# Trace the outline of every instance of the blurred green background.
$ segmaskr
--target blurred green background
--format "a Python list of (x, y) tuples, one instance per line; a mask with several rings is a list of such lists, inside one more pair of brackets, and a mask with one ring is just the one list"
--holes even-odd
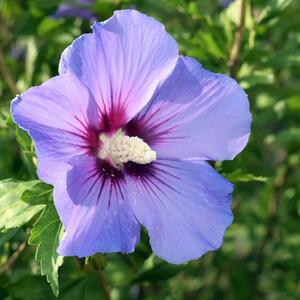
[[(60, 294), (57, 299), (70, 300), (108, 299), (103, 290), (104, 279), (113, 299), (266, 299), (273, 300), (300, 299), (300, 111), (300, 0), (238, 0), (229, 5), (230, 1), (222, 0), (138, 0), (134, 1), (110, 0), (98, 0), (90, 4), (81, 4), (66, 0), (68, 5), (87, 10), (94, 16), (90, 18), (54, 16), (62, 2), (58, 0), (0, 0), (0, 181), (9, 178), (23, 181), (32, 180), (36, 176), (33, 168), (34, 156), (32, 146), (26, 135), (15, 128), (9, 118), (9, 107), (12, 97), (33, 85), (37, 85), (56, 74), (61, 51), (79, 35), (90, 30), (91, 22), (108, 19), (116, 9), (135, 8), (160, 20), (177, 41), (183, 54), (195, 57), (207, 68), (218, 73), (227, 73), (236, 78), (248, 94), (253, 115), (252, 132), (249, 145), (234, 161), (216, 162), (214, 167), (235, 184), (233, 207), (235, 218), (233, 224), (226, 233), (223, 246), (218, 251), (209, 253), (200, 259), (181, 266), (170, 265), (152, 256), (146, 232), (142, 233), (142, 240), (135, 253), (128, 255), (112, 254), (104, 256), (97, 256), (87, 263), (68, 257), (59, 271)], [(34, 217), (22, 226), (5, 228), (4, 220), (14, 217), (0, 204), (0, 224), (4, 229), (0, 236), (0, 300), (34, 300), (55, 299), (45, 277), (40, 275), (40, 266), (35, 260), (35, 247), (26, 245), (32, 225), (38, 217), (35, 212), (30, 212)], [(18, 199), (22, 190), (16, 190), (12, 182), (6, 190), (0, 188), (0, 201), (9, 196)]]

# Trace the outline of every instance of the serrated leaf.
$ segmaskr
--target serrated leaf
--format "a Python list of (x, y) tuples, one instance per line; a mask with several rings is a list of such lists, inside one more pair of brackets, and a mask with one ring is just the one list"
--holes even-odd
[(49, 283), (55, 296), (59, 295), (58, 272), (58, 268), (62, 265), (63, 261), (63, 257), (59, 255), (56, 250), (58, 246), (61, 235), (63, 233), (62, 226), (55, 208), (53, 203), (49, 203), (45, 208), (41, 215), (37, 221), (33, 226), (29, 240), (29, 244), (37, 247), (36, 252), (35, 258), (39, 262), (41, 270), (41, 274), (46, 276), (47, 280)]
[(268, 178), (263, 176), (258, 176), (251, 174), (244, 174), (241, 169), (240, 169), (228, 174), (223, 174), (223, 176), (231, 182), (246, 182), (255, 181), (262, 182), (266, 182)]
[(0, 216), (1, 214), (0, 223), (0, 231), (9, 229), (19, 227), (25, 224), (34, 216), (43, 209), (44, 205), (38, 205), (32, 206), (28, 204), (21, 200), (21, 196), (25, 190), (28, 190), (38, 182), (37, 180), (29, 181), (17, 181), (10, 179), (0, 181)]

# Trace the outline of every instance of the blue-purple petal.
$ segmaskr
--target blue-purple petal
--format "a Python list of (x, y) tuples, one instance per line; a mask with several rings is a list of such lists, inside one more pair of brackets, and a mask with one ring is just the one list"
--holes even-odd
[(198, 62), (190, 58), (180, 58), (174, 71), (169, 77), (156, 91), (149, 103), (131, 123), (141, 124), (140, 131), (156, 151), (159, 157), (176, 159), (195, 158), (202, 160), (222, 160), (231, 159), (241, 151), (247, 144), (250, 132), (251, 117), (248, 98), (236, 81), (227, 76), (213, 73), (205, 70)]
[(97, 105), (90, 95), (88, 91), (72, 73), (67, 73), (63, 75), (55, 77), (47, 81), (39, 87), (33, 87), (14, 99), (11, 109), (13, 118), (16, 123), (30, 134), (34, 141), (38, 159), (38, 172), (40, 179), (50, 184), (54, 184), (58, 177), (66, 167), (69, 159), (75, 155), (88, 152), (93, 132), (98, 123)]
[(129, 204), (124, 181), (120, 178), (116, 179), (109, 177), (102, 173), (102, 169), (99, 169), (95, 158), (87, 156), (80, 156), (72, 159), (70, 163), (72, 167), (60, 177), (55, 186), (54, 195), (55, 204), (65, 228), (65, 235), (59, 246), (58, 251), (61, 255), (83, 257), (92, 255), (98, 252), (119, 252), (128, 253), (133, 251), (139, 240), (140, 225), (133, 214)]
[(93, 95), (102, 111), (110, 119), (115, 118), (122, 125), (135, 116), (150, 99), (159, 83), (167, 77), (174, 67), (178, 56), (177, 44), (173, 38), (167, 34), (162, 24), (152, 18), (133, 10), (115, 11), (111, 18), (104, 22), (93, 24), (93, 33), (84, 35), (74, 41), (72, 45), (63, 52), (58, 70), (62, 74), (69, 70), (75, 73), (88, 88)]
[(207, 252), (219, 248), (222, 243), (225, 230), (232, 223), (231, 201), (232, 185), (221, 176), (208, 164), (204, 162), (159, 160), (153, 164), (151, 171), (146, 178), (139, 176), (130, 178), (128, 192), (133, 211), (139, 222), (148, 229), (151, 245), (154, 253), (168, 262), (178, 264), (198, 258)]

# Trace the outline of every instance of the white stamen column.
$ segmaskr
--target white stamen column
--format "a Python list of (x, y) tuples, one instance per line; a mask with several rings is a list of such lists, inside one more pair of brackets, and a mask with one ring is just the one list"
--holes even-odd
[(120, 128), (117, 132), (110, 137), (103, 133), (99, 137), (102, 144), (98, 156), (102, 159), (110, 159), (116, 167), (122, 167), (123, 164), (131, 161), (132, 162), (140, 164), (146, 164), (150, 163), (156, 159), (156, 152), (152, 150), (148, 144), (138, 137), (132, 137), (125, 135), (123, 131)]

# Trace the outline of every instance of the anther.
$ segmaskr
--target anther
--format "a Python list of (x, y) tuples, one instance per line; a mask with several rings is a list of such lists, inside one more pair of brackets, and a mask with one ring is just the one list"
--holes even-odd
[(101, 148), (98, 155), (101, 159), (109, 159), (116, 166), (121, 168), (124, 163), (131, 162), (142, 164), (146, 164), (150, 163), (156, 159), (156, 152), (152, 150), (148, 144), (138, 137), (130, 137), (125, 135), (123, 131), (119, 129), (115, 134), (110, 137), (105, 134), (101, 134), (99, 138), (102, 143)]

